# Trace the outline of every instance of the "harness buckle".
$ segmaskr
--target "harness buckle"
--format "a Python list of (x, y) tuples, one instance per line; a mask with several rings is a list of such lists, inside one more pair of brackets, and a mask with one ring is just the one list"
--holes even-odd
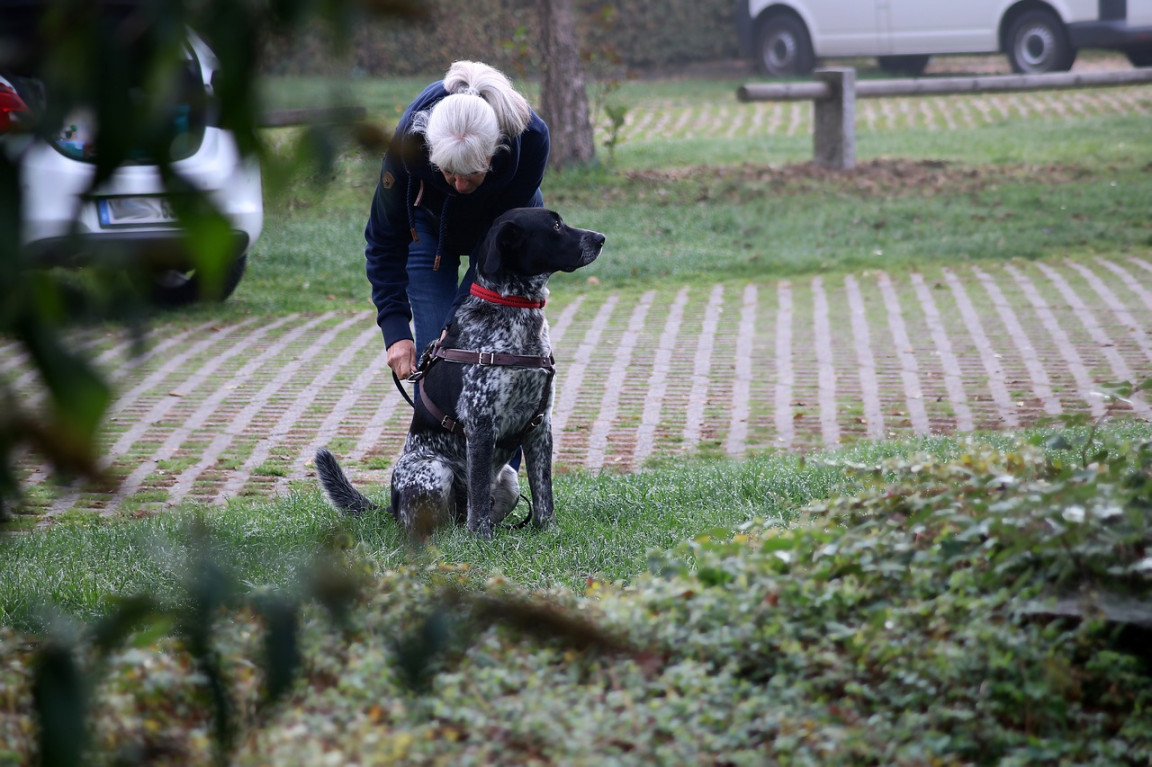
[(477, 352), (478, 358), (477, 364), (481, 366), (492, 366), (496, 364), (495, 359), (496, 352)]

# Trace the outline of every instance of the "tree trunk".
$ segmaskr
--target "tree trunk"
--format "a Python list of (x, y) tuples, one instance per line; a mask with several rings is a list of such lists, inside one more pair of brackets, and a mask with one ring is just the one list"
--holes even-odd
[(577, 43), (571, 0), (537, 0), (542, 32), (541, 46), (542, 72), (540, 114), (549, 127), (551, 142), (550, 166), (561, 169), (571, 165), (588, 163), (595, 158), (595, 147), (589, 111), (584, 72)]

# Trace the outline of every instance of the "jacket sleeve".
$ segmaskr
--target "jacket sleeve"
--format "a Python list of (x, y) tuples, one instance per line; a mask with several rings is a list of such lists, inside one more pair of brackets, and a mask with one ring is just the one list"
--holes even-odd
[(401, 162), (397, 161), (393, 151), (389, 150), (383, 159), (380, 177), (373, 199), (365, 232), (366, 271), (372, 290), (372, 299), (377, 309), (377, 320), (387, 347), (402, 339), (413, 339), (410, 325), (411, 309), (407, 296), (408, 279), (406, 269), (411, 236), (407, 211), (407, 189), (409, 177)]

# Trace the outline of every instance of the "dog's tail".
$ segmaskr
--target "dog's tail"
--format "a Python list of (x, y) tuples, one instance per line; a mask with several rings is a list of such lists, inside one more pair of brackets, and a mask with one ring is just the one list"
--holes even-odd
[(359, 515), (379, 507), (353, 487), (333, 454), (325, 448), (319, 448), (315, 456), (315, 465), (322, 488), (329, 502), (339, 510), (352, 515)]

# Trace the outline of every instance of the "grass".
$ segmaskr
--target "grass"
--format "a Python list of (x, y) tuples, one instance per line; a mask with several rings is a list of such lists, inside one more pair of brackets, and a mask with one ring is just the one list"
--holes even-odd
[[(573, 223), (609, 234), (604, 257), (578, 277), (557, 276), (555, 291), (577, 290), (589, 276), (616, 287), (659, 280), (694, 281), (720, 274), (765, 279), (816, 272), (913, 268), (922, 263), (966, 259), (1034, 258), (1055, 253), (1152, 248), (1152, 231), (1145, 213), (1152, 208), (1152, 143), (1145, 114), (1087, 113), (1052, 119), (1001, 118), (963, 131), (924, 126), (861, 129), (858, 138), (859, 170), (845, 174), (817, 173), (810, 168), (811, 136), (770, 134), (719, 139), (705, 126), (683, 137), (630, 135), (617, 147), (613, 164), (549, 174), (544, 181), (545, 200)], [(363, 230), (380, 163), (377, 155), (345, 145), (327, 176), (289, 175), (267, 188), (269, 225), (253, 253), (248, 274), (231, 302), (201, 310), (211, 316), (369, 307), (363, 268)], [(734, 102), (735, 80), (626, 82), (615, 95), (637, 113), (674, 107), (706, 114), (708, 109), (752, 109)], [(418, 80), (342, 82), (338, 99), (366, 104), (372, 117), (384, 125)], [(290, 80), (271, 83), (277, 99), (324, 99), (324, 82)], [(293, 131), (275, 131), (279, 156), (290, 157)]]
[[(132, 521), (80, 521), (6, 539), (0, 545), (0, 624), (41, 631), (60, 613), (89, 621), (103, 614), (116, 598), (142, 593), (160, 599), (175, 599), (193, 573), (187, 569), (201, 529), (209, 531), (215, 555), (247, 589), (291, 591), (319, 549), (339, 540), (379, 575), (411, 563), (466, 565), (466, 581), (479, 588), (495, 573), (529, 589), (581, 591), (589, 579), (626, 583), (645, 570), (648, 557), (709, 530), (730, 530), (755, 518), (788, 527), (798, 509), (814, 501), (853, 493), (858, 479), (842, 467), (877, 464), (886, 459), (930, 455), (945, 461), (966, 449), (964, 441), (950, 436), (860, 444), (839, 450), (797, 455), (761, 455), (742, 462), (703, 459), (669, 462), (637, 475), (576, 472), (556, 476), (556, 524), (548, 530), (498, 533), (492, 541), (481, 541), (460, 528), (441, 529), (422, 550), (413, 550), (385, 512), (349, 520), (334, 512), (315, 491), (272, 500), (234, 500), (226, 508), (194, 507)], [(1108, 426), (1101, 435), (1118, 442), (1152, 438), (1150, 424), (1120, 422)], [(984, 434), (978, 441), (1003, 448), (1013, 445), (1014, 434)], [(1041, 442), (1052, 430), (1034, 430), (1027, 439)]]
[[(1045, 474), (1022, 499), (1000, 491), (1013, 480), (969, 443), (948, 437), (865, 444), (803, 456), (765, 453), (740, 462), (717, 459), (663, 461), (636, 475), (564, 473), (556, 479), (557, 519), (549, 531), (502, 533), (485, 543), (453, 527), (414, 552), (385, 515), (344, 520), (311, 491), (272, 500), (239, 499), (222, 508), (188, 506), (135, 520), (74, 519), (0, 539), (0, 652), (10, 659), (0, 671), (0, 765), (29, 755), (33, 725), (25, 702), (33, 644), (9, 628), (36, 633), (76, 621), (92, 623), (129, 594), (185, 600), (190, 580), (204, 585), (204, 546), (247, 594), (289, 597), (309, 572), (318, 549), (338, 549), (373, 577), (351, 627), (336, 641), (309, 615), (302, 621), (303, 677), (284, 707), (266, 712), (259, 701), (261, 619), (242, 611), (218, 613), (213, 637), (249, 732), (239, 763), (342, 761), (518, 764), (565, 753), (573, 762), (762, 763), (769, 753), (799, 763), (1044, 762), (1148, 758), (1147, 669), (1123, 649), (1124, 632), (1097, 620), (1056, 624), (1018, 620), (1011, 601), (1028, 578), (1048, 583), (1039, 563), (1065, 578), (1073, 545), (1076, 568), (1101, 557), (1106, 568), (1146, 555), (1110, 527), (1086, 543), (1072, 540), (1065, 524), (1099, 471), (1074, 472), (1054, 497)], [(808, 136), (629, 135), (617, 148), (613, 165), (548, 175), (545, 197), (573, 223), (607, 232), (610, 247), (589, 273), (556, 279), (553, 292), (578, 291), (590, 275), (628, 296), (651, 286), (874, 269), (911, 270), (928, 263), (1148, 251), (1152, 246), (1152, 171), (1146, 114), (1098, 114), (1047, 120), (1008, 119), (948, 132), (911, 120), (859, 135), (860, 170), (843, 175), (812, 171)], [(361, 234), (379, 158), (345, 146), (327, 176), (269, 174), (267, 228), (234, 299), (167, 318), (174, 323), (226, 322), (246, 316), (367, 309)], [(124, 762), (152, 752), (180, 761), (208, 761), (204, 670), (156, 624), (109, 661), (92, 732)], [(510, 631), (437, 636), (443, 584), (477, 593), (511, 584), (635, 633), (646, 653), (608, 659), (556, 642), (533, 643)], [(355, 100), (386, 123), (424, 81), (358, 81), (333, 92), (327, 82), (295, 79), (269, 83), (270, 104)], [(733, 80), (624, 83), (614, 94), (635, 111), (731, 107)], [(435, 695), (416, 695), (402, 684), (405, 648), (465, 643), (436, 662)], [(870, 492), (854, 468), (890, 458), (904, 461), (904, 486)], [(1152, 439), (1148, 423), (1107, 422), (1099, 435), (1111, 444)], [(975, 442), (1004, 450), (1004, 465), (1019, 467), (1017, 434), (978, 435)], [(1035, 464), (1037, 472), (1087, 457), (1052, 446)], [(954, 461), (977, 485), (958, 487), (948, 469), (924, 456)], [(1054, 504), (1046, 517), (1012, 516), (1024, 502)], [(826, 523), (797, 513), (808, 504), (840, 516)], [(291, 131), (271, 135), (278, 154), (290, 155)], [(913, 513), (935, 525), (932, 535), (903, 523)], [(1136, 493), (1148, 467), (1119, 484)], [(1025, 540), (1024, 534), (1045, 538), (1045, 558)], [(1005, 589), (998, 568), (1022, 568)], [(812, 566), (789, 572), (793, 550)], [(281, 470), (272, 457), (257, 470), (273, 477)], [(1023, 436), (1038, 443), (1054, 432), (1035, 430)], [(1006, 526), (999, 540), (987, 532), (999, 520)], [(1084, 441), (1083, 428), (1061, 432)]]

